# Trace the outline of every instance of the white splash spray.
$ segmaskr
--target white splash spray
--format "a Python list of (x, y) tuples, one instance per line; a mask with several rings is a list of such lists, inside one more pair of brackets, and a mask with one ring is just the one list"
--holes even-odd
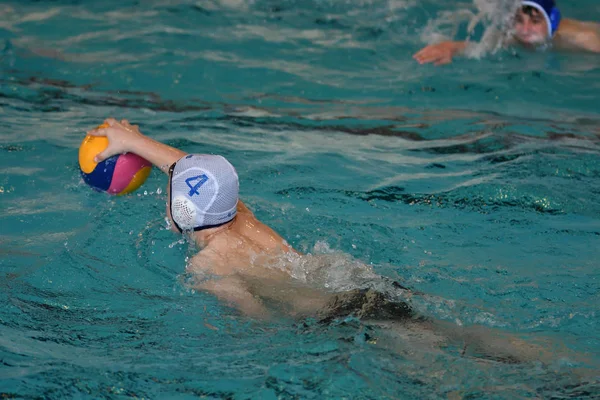
[[(473, 0), (473, 7), (469, 9), (461, 9), (439, 12), (438, 17), (429, 21), (421, 34), (421, 40), (427, 43), (436, 43), (447, 40), (468, 40), (470, 44), (465, 52), (468, 57), (477, 58), (489, 53), (494, 53), (502, 48), (511, 34), (514, 16), (520, 4), (520, 0)], [(460, 24), (468, 22), (467, 30), (468, 34), (467, 38), (456, 38)], [(472, 41), (472, 37), (478, 24), (484, 24), (484, 31), (479, 41)]]

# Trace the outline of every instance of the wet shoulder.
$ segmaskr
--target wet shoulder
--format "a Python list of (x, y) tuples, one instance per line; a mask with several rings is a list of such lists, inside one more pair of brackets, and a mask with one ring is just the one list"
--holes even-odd
[(291, 249), (285, 240), (276, 232), (271, 228), (257, 219), (251, 212), (238, 214), (234, 230), (238, 234), (243, 237), (250, 247), (263, 252), (270, 253), (275, 251), (280, 252), (284, 251), (285, 252), (292, 250)]

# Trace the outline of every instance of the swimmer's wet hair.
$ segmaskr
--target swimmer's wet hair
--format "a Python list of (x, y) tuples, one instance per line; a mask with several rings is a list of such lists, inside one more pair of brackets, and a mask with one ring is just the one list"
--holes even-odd
[(528, 15), (531, 17), (535, 17), (539, 16), (543, 17), (543, 16), (542, 12), (538, 9), (534, 7), (527, 5), (526, 5), (521, 8), (524, 14)]

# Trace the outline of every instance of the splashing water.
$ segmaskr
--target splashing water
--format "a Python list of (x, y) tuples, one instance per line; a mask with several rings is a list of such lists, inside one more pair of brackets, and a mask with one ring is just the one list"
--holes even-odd
[[(520, 0), (473, 0), (474, 9), (462, 9), (440, 12), (437, 18), (429, 20), (421, 35), (421, 40), (430, 44), (448, 40), (466, 40), (470, 43), (465, 52), (466, 56), (473, 58), (479, 58), (487, 54), (492, 54), (500, 50), (512, 32), (512, 24), (515, 13), (520, 4)], [(467, 38), (457, 38), (461, 26), (466, 23)], [(484, 30), (479, 40), (472, 41), (477, 36), (475, 32), (479, 24), (483, 25)]]

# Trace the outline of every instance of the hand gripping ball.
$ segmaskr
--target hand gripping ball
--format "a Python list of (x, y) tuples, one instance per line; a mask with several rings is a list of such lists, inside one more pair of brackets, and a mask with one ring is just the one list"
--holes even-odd
[[(151, 163), (138, 155), (131, 153), (127, 153), (113, 156), (101, 162), (96, 163), (93, 158), (109, 146), (107, 137), (86, 135), (79, 149), (79, 164), (83, 180), (90, 186), (99, 191), (104, 191), (113, 195), (121, 195), (133, 192), (143, 184), (149, 175), (151, 170)], [(108, 124), (103, 124), (99, 128), (107, 128)]]

